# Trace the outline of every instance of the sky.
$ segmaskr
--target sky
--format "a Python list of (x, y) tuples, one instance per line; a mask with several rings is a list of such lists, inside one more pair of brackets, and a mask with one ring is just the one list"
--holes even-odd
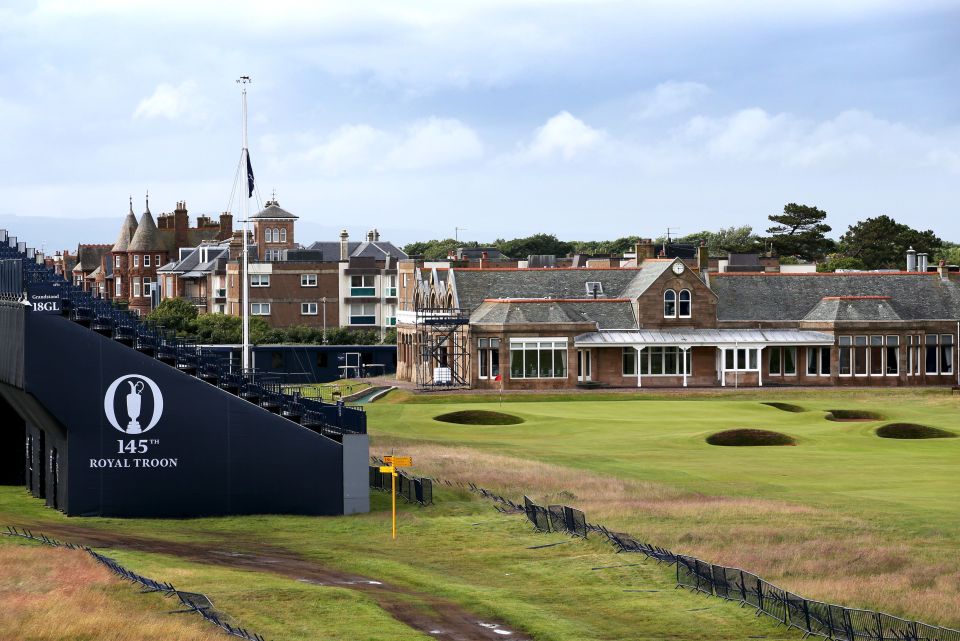
[(836, 237), (857, 220), (882, 214), (960, 242), (960, 5), (955, 2), (684, 0), (633, 2), (572, 0), (324, 2), (264, 1), (2, 0), (0, 8), (0, 224), (32, 245), (67, 249), (81, 242), (113, 242), (131, 195), (140, 214), (147, 190), (155, 216), (185, 199), (192, 215), (242, 210), (238, 195), (231, 197), (242, 148), (240, 75), (249, 75), (249, 147), (261, 204), (275, 192), (280, 205), (301, 217), (298, 241), (332, 240), (343, 227), (356, 239), (373, 227), (394, 242), (451, 237), (482, 241), (544, 233), (582, 240), (690, 233), (736, 225), (766, 229), (769, 216), (791, 201), (824, 208)]

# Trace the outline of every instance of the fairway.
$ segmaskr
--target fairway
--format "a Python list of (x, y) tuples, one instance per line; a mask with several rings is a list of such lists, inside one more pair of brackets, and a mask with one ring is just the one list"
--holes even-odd
[[(956, 625), (955, 597), (960, 590), (960, 515), (956, 489), (960, 480), (960, 438), (914, 440), (878, 438), (876, 427), (892, 422), (917, 423), (960, 434), (959, 401), (947, 393), (905, 391), (835, 392), (773, 391), (683, 398), (610, 394), (595, 398), (582, 394), (538, 400), (533, 396), (507, 398), (503, 405), (474, 396), (397, 398), (401, 403), (372, 405), (369, 409), (375, 446), (405, 447), (438, 474), (487, 484), (515, 496), (525, 491), (550, 500), (551, 492), (586, 510), (589, 518), (619, 527), (649, 542), (720, 563), (743, 567), (806, 596)], [(791, 447), (715, 447), (705, 442), (715, 432), (747, 428), (783, 432), (797, 442)], [(504, 411), (523, 419), (522, 424), (502, 426), (454, 425), (433, 420), (438, 414), (468, 410)], [(886, 420), (828, 421), (828, 410), (869, 410), (883, 415)], [(763, 403), (782, 402), (802, 407), (806, 412), (787, 411)]]

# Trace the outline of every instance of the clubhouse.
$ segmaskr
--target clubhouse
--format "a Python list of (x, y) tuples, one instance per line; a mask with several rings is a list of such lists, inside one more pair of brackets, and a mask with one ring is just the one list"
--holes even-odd
[(467, 268), (410, 260), (399, 263), (400, 307), (398, 314), (398, 377), (428, 388), (449, 385), (485, 389), (563, 389), (583, 387), (898, 386), (945, 386), (958, 384), (957, 342), (960, 329), (960, 286), (945, 266), (923, 271), (908, 253), (908, 270), (887, 272), (789, 273), (764, 270), (713, 272), (704, 247), (691, 259), (646, 257), (638, 247), (637, 258), (617, 268)]

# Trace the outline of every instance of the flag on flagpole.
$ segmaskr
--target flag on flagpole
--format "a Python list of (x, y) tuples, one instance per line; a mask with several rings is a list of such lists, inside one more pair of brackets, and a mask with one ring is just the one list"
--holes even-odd
[(249, 149), (246, 152), (246, 167), (247, 171), (248, 191), (248, 198), (253, 196), (254, 190), (254, 174), (252, 169), (252, 165), (250, 160)]

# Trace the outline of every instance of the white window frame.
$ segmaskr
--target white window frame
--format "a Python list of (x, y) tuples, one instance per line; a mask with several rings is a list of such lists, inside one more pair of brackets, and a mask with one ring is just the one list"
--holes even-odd
[[(688, 289), (681, 289), (677, 296), (677, 312), (678, 318), (691, 318), (692, 314), (692, 292)], [(686, 303), (687, 309), (687, 313), (683, 314), (683, 308), (684, 302)], [(686, 301), (682, 300), (684, 299), (684, 294), (686, 294)]]
[(133, 290), (132, 297), (137, 298), (141, 297), (141, 285), (140, 278), (134, 277), (132, 281)]
[(318, 314), (318, 304), (315, 302), (301, 302), (301, 315), (308, 316), (314, 316)]
[(118, 298), (122, 296), (122, 285), (121, 278), (119, 275), (115, 277), (115, 298)]
[[(853, 376), (854, 368), (853, 335), (837, 336), (838, 354), (838, 376), (843, 377), (849, 377)], [(844, 350), (847, 350), (849, 372), (843, 373), (842, 367)]]
[(287, 241), (287, 229), (285, 228), (281, 228), (280, 231), (279, 242), (284, 243), (288, 242)]
[(139, 267), (140, 265), (140, 255), (134, 253), (133, 258), (133, 266), (135, 267)]
[(160, 267), (161, 265), (161, 255), (155, 255), (155, 266)]
[[(663, 318), (677, 318), (677, 292), (672, 289), (668, 289), (663, 292)], [(672, 305), (672, 313), (668, 313), (667, 308), (668, 303)], [(670, 295), (671, 300), (668, 301), (668, 295)]]
[[(899, 376), (900, 372), (900, 365), (899, 361), (900, 355), (900, 345), (901, 341), (899, 335), (886, 335), (884, 341), (884, 376)], [(890, 348), (894, 349), (893, 355), (894, 357), (893, 362), (895, 366), (895, 371), (890, 372), (891, 358)]]
[(318, 274), (301, 274), (300, 283), (301, 287), (318, 287)]
[(150, 259), (150, 255), (146, 253), (143, 257), (143, 266), (145, 267), (149, 267), (151, 266)]
[(251, 303), (251, 315), (262, 316), (270, 315), (271, 311), (271, 303)]
[[(359, 302), (353, 302), (350, 304), (349, 315), (349, 324), (370, 327), (375, 327), (377, 323), (377, 304), (373, 302), (367, 302), (363, 303)], [(373, 317), (373, 322), (369, 323), (355, 323), (354, 318), (366, 318), (369, 317)], [(361, 313), (355, 313), (355, 310), (359, 307)], [(371, 313), (367, 313), (368, 309), (373, 311)]]
[(153, 281), (151, 277), (143, 277), (143, 297), (151, 297), (152, 291)]
[(250, 287), (270, 287), (270, 274), (250, 274)]
[[(870, 352), (870, 344), (869, 335), (855, 335), (853, 338), (853, 348), (851, 364), (851, 369), (854, 377), (865, 377), (869, 376), (870, 368), (869, 358)], [(857, 349), (862, 349), (864, 356), (864, 366), (863, 373), (857, 373), (857, 368), (859, 361), (857, 354)], [(858, 339), (864, 339), (863, 345), (858, 345)]]
[(121, 256), (119, 255), (115, 255), (115, 268), (120, 268), (121, 266)]
[[(515, 380), (564, 380), (570, 376), (568, 338), (564, 337), (555, 338), (537, 337), (535, 338), (511, 338), (509, 343), (510, 351), (510, 379)], [(557, 368), (553, 366), (556, 356), (552, 357), (551, 370), (551, 376), (542, 376), (539, 360), (540, 351), (562, 352), (564, 356), (560, 358), (564, 369), (563, 375), (556, 375)], [(526, 376), (526, 355), (529, 351), (537, 354), (536, 375), (532, 376)], [(515, 352), (522, 352), (521, 376), (514, 375), (513, 364), (513, 357)]]

